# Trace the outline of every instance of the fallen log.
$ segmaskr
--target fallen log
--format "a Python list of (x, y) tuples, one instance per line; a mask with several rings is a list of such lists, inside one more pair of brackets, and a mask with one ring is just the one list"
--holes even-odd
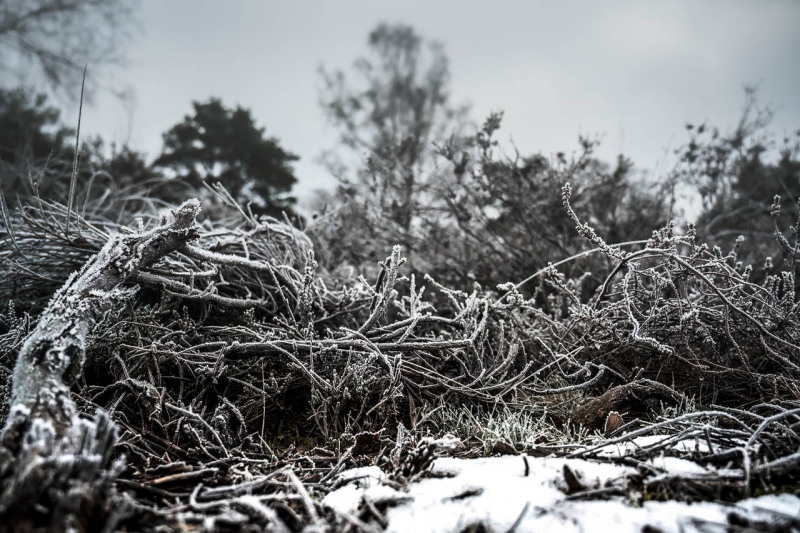
[(116, 439), (116, 428), (107, 414), (99, 409), (91, 421), (80, 417), (69, 390), (83, 370), (88, 333), (110, 308), (135, 292), (136, 287), (126, 288), (121, 285), (174, 250), (179, 250), (200, 234), (195, 220), (200, 208), (198, 200), (189, 200), (173, 212), (173, 219), (150, 231), (114, 237), (76, 273), (71, 276), (54, 296), (43, 313), (36, 327), (23, 344), (14, 369), (9, 414), (0, 438), (0, 531), (90, 531), (113, 530), (126, 511), (123, 499), (114, 494), (111, 484), (122, 466), (112, 463), (112, 452)]

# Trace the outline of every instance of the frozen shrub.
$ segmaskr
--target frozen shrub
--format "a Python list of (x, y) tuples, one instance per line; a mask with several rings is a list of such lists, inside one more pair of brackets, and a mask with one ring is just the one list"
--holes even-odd
[[(699, 238), (727, 250), (737, 244), (739, 259), (747, 263), (760, 263), (765, 256), (782, 253), (772, 235), (772, 225), (769, 216), (774, 195), (780, 195), (791, 202), (800, 197), (800, 131), (786, 133), (778, 144), (769, 126), (772, 118), (772, 111), (758, 105), (755, 89), (747, 89), (743, 113), (735, 127), (728, 133), (708, 124), (686, 124), (690, 139), (677, 151), (678, 159), (672, 179), (688, 186), (700, 198), (700, 211), (696, 224)], [(787, 202), (784, 206), (784, 224), (794, 222), (798, 215), (796, 204)], [(741, 236), (744, 240), (736, 243)]]

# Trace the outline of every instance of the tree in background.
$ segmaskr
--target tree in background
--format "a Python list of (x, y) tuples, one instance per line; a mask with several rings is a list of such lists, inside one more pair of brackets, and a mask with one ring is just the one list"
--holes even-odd
[[(193, 195), (202, 195), (202, 183), (220, 181), (243, 205), (251, 201), (255, 212), (280, 216), (284, 210), (290, 212), (295, 200), (289, 193), (296, 180), (290, 165), (297, 157), (282, 150), (275, 139), (264, 139), (264, 128), (257, 128), (249, 111), (239, 108), (232, 110), (224, 108), (218, 99), (203, 104), (195, 103), (195, 116), (188, 117), (165, 134), (165, 151), (152, 166), (143, 155), (127, 147), (108, 146), (99, 138), (87, 139), (80, 149), (76, 194), (81, 198), (101, 198), (105, 193), (142, 199), (149, 197), (154, 202), (175, 203)], [(4, 196), (10, 208), (16, 205), (16, 197), (38, 194), (44, 200), (63, 200), (68, 192), (74, 157), (74, 131), (61, 123), (59, 109), (49, 106), (47, 96), (22, 89), (0, 89), (0, 172)], [(168, 170), (180, 180), (165, 180), (161, 170)]]
[(154, 163), (155, 167), (174, 172), (176, 177), (198, 188), (204, 183), (220, 182), (241, 204), (251, 204), (255, 212), (280, 217), (283, 211), (290, 211), (297, 200), (289, 193), (297, 180), (293, 173), (291, 163), (299, 157), (283, 150), (276, 139), (264, 137), (264, 128), (257, 127), (250, 111), (239, 107), (232, 109), (226, 108), (219, 99), (211, 99), (206, 103), (194, 102), (194, 115), (187, 117), (164, 134), (164, 150)]
[[(408, 252), (415, 249), (414, 224), (425, 211), (431, 208), (431, 191), (438, 178), (434, 143), (441, 143), (462, 130), (466, 120), (466, 109), (450, 104), (449, 71), (448, 60), (440, 43), (424, 41), (411, 26), (380, 24), (368, 35), (369, 55), (356, 60), (352, 73), (320, 71), (324, 84), (320, 100), (328, 119), (339, 130), (341, 146), (349, 153), (331, 152), (325, 155), (327, 163), (341, 183), (338, 196), (349, 200), (349, 218), (365, 222), (391, 248), (389, 241), (402, 243)], [(354, 155), (356, 162), (354, 172), (350, 164)]]
[[(11, 90), (0, 88), (0, 184), (5, 202), (12, 212), (20, 203), (18, 199), (37, 197), (42, 200), (63, 202), (68, 195), (74, 160), (74, 131), (61, 123), (59, 110), (49, 105), (47, 96), (20, 88)], [(131, 206), (164, 198), (166, 186), (160, 174), (147, 163), (144, 155), (125, 146), (119, 148), (113, 144), (109, 150), (100, 138), (91, 138), (83, 142), (79, 154), (79, 162), (76, 183), (76, 197), (81, 205), (91, 204), (97, 209), (106, 204), (109, 194), (117, 199), (118, 207), (124, 198)], [(122, 212), (117, 211), (116, 215), (122, 216)]]
[(74, 135), (74, 131), (63, 126), (59, 120), (59, 111), (48, 104), (46, 94), (34, 94), (23, 89), (0, 89), (0, 173), (3, 191), (9, 202), (14, 202), (16, 195), (31, 195), (35, 189), (44, 195), (47, 190), (57, 185), (57, 181), (69, 176), (72, 163), (72, 149), (69, 145), (69, 138)]
[[(113, 177), (117, 186), (126, 187), (162, 178), (147, 162), (144, 154), (126, 146), (118, 147), (112, 144), (109, 156), (98, 156), (96, 164), (98, 169)], [(106, 152), (101, 142), (94, 151), (100, 155)]]
[(348, 165), (333, 166), (342, 183), (333, 200), (348, 201), (338, 212), (323, 212), (324, 223), (311, 227), (316, 231), (321, 259), (334, 266), (344, 261), (357, 266), (383, 258), (394, 243), (402, 244), (412, 270), (430, 273), (442, 282), (467, 289), (475, 281), (491, 286), (509, 281), (519, 281), (540, 268), (579, 252), (586, 246), (561, 204), (561, 186), (568, 181), (574, 186), (573, 203), (612, 243), (646, 238), (666, 222), (665, 194), (638, 182), (631, 162), (621, 156), (615, 165), (608, 165), (593, 157), (594, 142), (582, 139), (580, 150), (572, 157), (561, 154), (551, 158), (538, 154), (508, 158), (500, 152), (494, 136), (500, 126), (501, 114), (494, 114), (472, 135), (466, 135), (465, 109), (450, 105), (448, 61), (440, 45), (433, 44), (424, 49), (422, 39), (408, 26), (381, 25), (369, 35), (370, 56), (356, 61), (353, 76), (360, 83), (353, 87), (343, 72), (322, 73), (325, 84), (322, 104), (331, 121), (339, 128), (342, 146), (364, 159), (354, 176), (345, 174)]
[[(98, 69), (122, 62), (124, 46), (131, 36), (129, 30), (137, 0), (4, 0), (0, 6), (0, 71), (9, 74), (14, 70), (13, 60), (24, 62), (26, 67), (32, 63), (45, 79), (56, 90), (73, 99), (78, 97), (84, 66), (90, 64), (92, 74)], [(16, 85), (19, 81), (0, 78), (0, 83)]]

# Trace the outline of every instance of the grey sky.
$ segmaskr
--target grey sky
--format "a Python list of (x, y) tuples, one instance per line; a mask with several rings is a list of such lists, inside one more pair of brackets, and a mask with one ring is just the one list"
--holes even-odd
[[(161, 134), (191, 111), (191, 102), (219, 95), (228, 106), (239, 104), (250, 109), (269, 135), (278, 137), (284, 148), (302, 156), (295, 168), (300, 181), (299, 197), (307, 197), (311, 189), (333, 183), (315, 160), (321, 151), (334, 145), (337, 135), (326, 123), (318, 105), (318, 65), (346, 68), (366, 50), (367, 34), (380, 22), (401, 22), (413, 25), (424, 37), (442, 41), (450, 59), (454, 102), (471, 102), (473, 120), (480, 122), (492, 110), (506, 111), (500, 139), (513, 140), (522, 153), (573, 151), (579, 133), (605, 135), (600, 155), (609, 159), (621, 152), (632, 157), (639, 168), (658, 173), (665, 154), (686, 139), (683, 123), (707, 121), (725, 127), (736, 123), (744, 98), (743, 85), (760, 83), (760, 102), (776, 108), (775, 130), (780, 134), (800, 128), (800, 2), (775, 0), (661, 1), (523, 1), (485, 0), (377, 2), (373, 0), (349, 1), (252, 1), (143, 0), (141, 15), (142, 31), (129, 49), (130, 65), (121, 77), (135, 90), (136, 98), (130, 113), (108, 96), (84, 112), (83, 129), (112, 141), (129, 144), (153, 157), (161, 148)], [(69, 122), (75, 111), (69, 109), (63, 118)]]

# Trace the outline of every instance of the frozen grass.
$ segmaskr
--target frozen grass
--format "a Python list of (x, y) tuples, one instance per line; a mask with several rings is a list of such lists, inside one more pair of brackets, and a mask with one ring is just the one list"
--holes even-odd
[(566, 444), (580, 444), (589, 441), (590, 435), (588, 430), (570, 425), (555, 424), (546, 412), (535, 412), (528, 409), (518, 409), (497, 405), (486, 408), (479, 408), (463, 406), (459, 407), (443, 404), (433, 408), (426, 408), (421, 410), (428, 413), (423, 416), (420, 426), (425, 428), (428, 423), (438, 435), (451, 434), (465, 441), (478, 441), (483, 454), (490, 455), (496, 452), (498, 442), (507, 444), (519, 452), (524, 451), (528, 446), (543, 443), (555, 446)]

